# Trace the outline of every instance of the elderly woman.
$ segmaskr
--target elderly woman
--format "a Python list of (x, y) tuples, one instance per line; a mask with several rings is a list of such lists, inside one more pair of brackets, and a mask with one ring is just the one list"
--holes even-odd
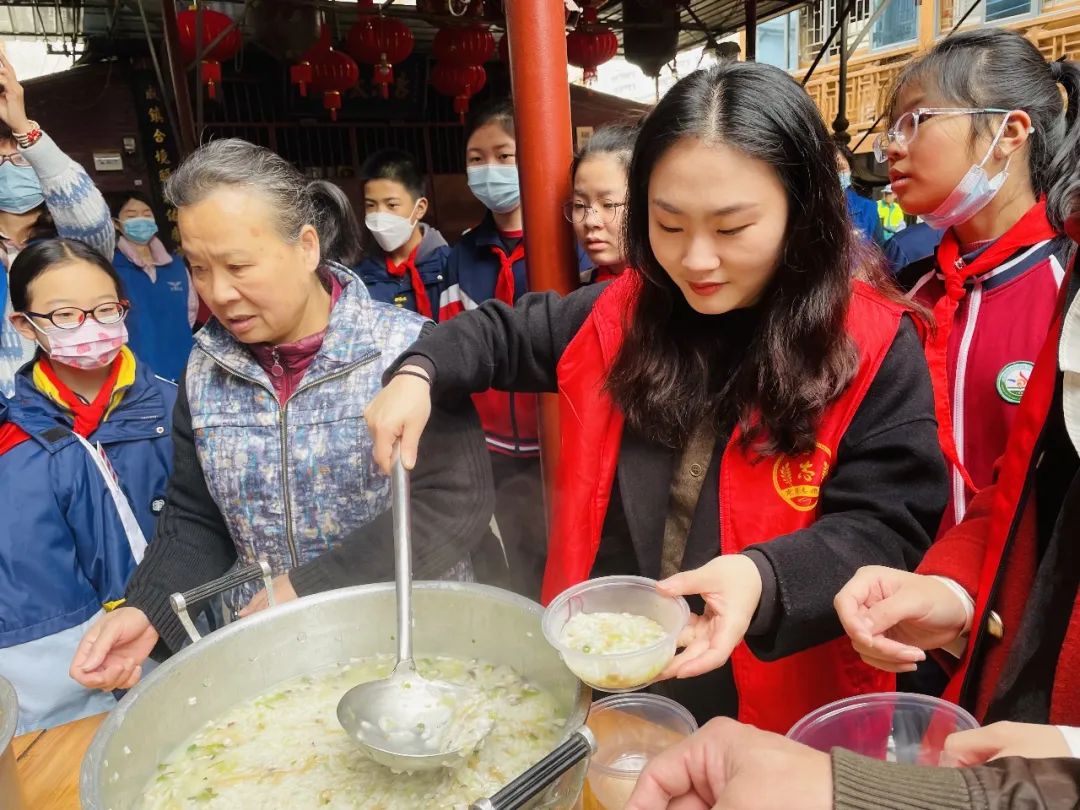
[[(393, 578), (393, 545), (389, 482), (371, 462), (372, 443), (363, 414), (390, 362), (423, 332), (425, 320), (413, 313), (370, 300), (364, 284), (342, 266), (321, 261), (317, 226), (330, 212), (317, 208), (306, 179), (281, 156), (243, 141), (227, 138), (200, 148), (172, 176), (166, 193), (178, 210), (183, 245), (196, 289), (215, 316), (200, 333), (179, 386), (174, 419), (175, 468), (155, 537), (128, 587), (125, 605), (107, 615), (86, 634), (71, 665), (71, 676), (84, 685), (107, 689), (129, 686), (139, 680), (140, 666), (160, 639), (174, 653), (186, 637), (167, 603), (168, 596), (219, 576), (235, 565), (266, 559), (275, 573), (274, 592), (279, 601), (349, 585)], [(501, 555), (488, 528), (493, 508), (491, 473), (478, 421), (467, 399), (455, 409), (442, 409), (424, 435), (413, 479), (414, 568), (418, 578), (471, 578), (490, 550)], [(265, 605), (265, 594), (232, 593), (230, 607), (245, 615)]]

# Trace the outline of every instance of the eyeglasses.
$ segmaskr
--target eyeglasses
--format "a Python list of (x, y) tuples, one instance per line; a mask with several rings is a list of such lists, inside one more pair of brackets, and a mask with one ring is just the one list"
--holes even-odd
[(887, 152), (889, 147), (893, 142), (902, 147), (908, 146), (917, 136), (920, 120), (935, 117), (948, 117), (960, 115), (1007, 114), (1012, 110), (992, 108), (920, 108), (904, 114), (885, 132), (878, 135), (873, 142), (873, 149), (876, 160), (881, 164), (888, 161)]
[(79, 328), (89, 316), (100, 324), (105, 325), (113, 324), (123, 320), (130, 307), (129, 301), (117, 301), (100, 304), (89, 311), (75, 307), (63, 307), (46, 314), (27, 311), (22, 313), (32, 317), (46, 319), (59, 329), (70, 330)]
[(4, 154), (0, 155), (0, 166), (8, 162), (17, 167), (27, 168), (31, 166), (30, 162), (21, 154), (16, 152), (11, 154)]
[(619, 209), (625, 206), (625, 203), (618, 203), (607, 201), (601, 203), (599, 209), (594, 208), (578, 201), (572, 201), (564, 204), (563, 209), (564, 217), (571, 223), (583, 224), (591, 214), (597, 214), (604, 224), (612, 224), (618, 216)]

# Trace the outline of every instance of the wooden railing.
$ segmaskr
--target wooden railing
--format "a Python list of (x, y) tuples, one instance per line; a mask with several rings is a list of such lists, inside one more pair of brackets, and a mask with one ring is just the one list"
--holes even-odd
[[(874, 52), (862, 50), (854, 55), (849, 63), (847, 89), (847, 115), (853, 148), (873, 123), (882, 109), (898, 73), (913, 55), (934, 43), (933, 27), (920, 20), (920, 31), (924, 32), (919, 45), (911, 45), (893, 50)], [(1021, 19), (1004, 25), (1022, 32), (1037, 45), (1047, 59), (1067, 58), (1080, 60), (1080, 0), (1056, 0), (1053, 11), (1034, 18)], [(806, 88), (820, 110), (825, 121), (830, 127), (836, 116), (838, 103), (838, 66), (835, 59), (820, 65)], [(923, 0), (919, 14), (936, 13), (933, 0)], [(864, 153), (871, 148), (871, 138), (867, 138), (857, 150)], [(801, 76), (803, 71), (796, 71), (795, 76)]]

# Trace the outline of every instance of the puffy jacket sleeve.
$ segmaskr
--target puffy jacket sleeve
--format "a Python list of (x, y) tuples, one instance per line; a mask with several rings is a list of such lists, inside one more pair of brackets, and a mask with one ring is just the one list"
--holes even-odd
[[(80, 445), (74, 444), (52, 457), (53, 492), (65, 492), (64, 514), (75, 540), (76, 557), (84, 575), (94, 588), (102, 604), (121, 599), (136, 565), (123, 523), (100, 470)], [(75, 458), (74, 466), (69, 462)]]
[(145, 557), (132, 578), (127, 591), (127, 604), (142, 610), (146, 614), (166, 645), (175, 653), (187, 641), (187, 635), (167, 602), (172, 593), (187, 590), (223, 575), (236, 562), (236, 551), (221, 512), (209, 492), (196, 451), (185, 382), (181, 379), (173, 415), (173, 470), (166, 493), (166, 504), (158, 520), (154, 538), (148, 545)]
[(111, 261), (115, 247), (115, 231), (108, 207), (102, 195), (83, 167), (67, 156), (46, 133), (29, 148), (19, 150), (33, 167), (41, 184), (46, 205), (54, 222), (59, 236), (80, 241), (92, 247)]

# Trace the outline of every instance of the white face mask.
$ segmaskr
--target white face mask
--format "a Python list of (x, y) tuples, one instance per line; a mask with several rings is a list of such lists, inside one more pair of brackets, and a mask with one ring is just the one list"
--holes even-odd
[(985, 207), (998, 193), (1006, 180), (1011, 157), (1007, 158), (1005, 167), (991, 180), (983, 167), (990, 158), (1008, 123), (1007, 117), (1001, 125), (982, 161), (972, 166), (945, 200), (931, 213), (923, 214), (923, 220), (935, 229), (944, 230), (967, 221)]
[(408, 218), (390, 213), (377, 212), (367, 214), (365, 218), (365, 225), (371, 233), (383, 251), (388, 253), (398, 249), (407, 242), (412, 235), (417, 224), (411, 220), (419, 204), (418, 200)]

